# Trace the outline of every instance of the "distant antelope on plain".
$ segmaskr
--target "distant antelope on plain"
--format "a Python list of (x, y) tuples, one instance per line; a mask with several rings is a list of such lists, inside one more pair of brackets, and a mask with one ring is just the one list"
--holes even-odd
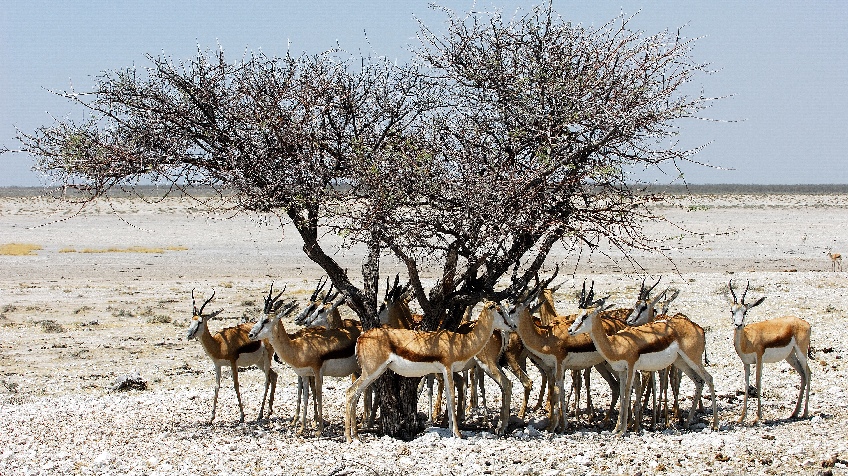
[(831, 260), (832, 271), (842, 271), (842, 258), (840, 253), (834, 253), (828, 250), (827, 254)]

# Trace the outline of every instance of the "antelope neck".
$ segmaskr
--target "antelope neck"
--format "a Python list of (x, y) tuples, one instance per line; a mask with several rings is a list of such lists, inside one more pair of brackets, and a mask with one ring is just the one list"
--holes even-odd
[(207, 322), (204, 318), (200, 324), (201, 329), (198, 330), (199, 336), (197, 336), (201, 343), (201, 344), (209, 355), (217, 359), (224, 358), (220, 353), (220, 347), (219, 343), (212, 335), (208, 328)]

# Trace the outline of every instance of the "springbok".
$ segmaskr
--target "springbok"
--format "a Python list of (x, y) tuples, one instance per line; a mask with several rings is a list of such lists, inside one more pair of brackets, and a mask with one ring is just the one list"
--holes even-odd
[[(349, 443), (356, 435), (355, 410), (359, 395), (389, 368), (403, 377), (420, 377), (433, 373), (441, 373), (449, 390), (454, 388), (453, 373), (462, 368), (479, 353), (490, 340), (495, 329), (507, 330), (500, 307), (495, 302), (486, 302), (472, 330), (464, 334), (448, 331), (419, 331), (406, 329), (376, 328), (363, 332), (356, 345), (356, 356), (361, 367), (362, 374), (346, 392), (345, 437)], [(453, 392), (447, 391), (449, 422), (454, 436), (460, 438)]]
[(781, 317), (746, 325), (745, 320), (748, 311), (762, 303), (766, 297), (762, 297), (750, 304), (745, 304), (745, 298), (749, 288), (749, 282), (738, 302), (730, 280), (729, 288), (734, 300), (730, 310), (734, 327), (734, 346), (744, 366), (744, 385), (742, 414), (737, 422), (742, 423), (746, 417), (748, 390), (750, 382), (750, 365), (755, 364), (757, 397), (757, 415), (754, 421), (755, 425), (762, 417), (761, 398), (762, 391), (761, 384), (762, 364), (786, 360), (801, 377), (801, 385), (795, 409), (789, 418), (797, 418), (806, 390), (803, 418), (808, 417), (808, 409), (811, 374), (807, 358), (810, 346), (811, 325), (806, 321), (793, 316)]
[(214, 388), (213, 406), (210, 422), (214, 421), (221, 378), (221, 369), (225, 364), (230, 366), (240, 412), (240, 422), (244, 421), (244, 412), (240, 392), (238, 377), (238, 368), (255, 365), (261, 369), (265, 375), (265, 385), (262, 403), (257, 421), (262, 419), (266, 397), (270, 387), (269, 409), (268, 416), (273, 412), (273, 403), (278, 373), (271, 369), (271, 358), (274, 352), (268, 341), (252, 341), (248, 335), (252, 326), (248, 323), (222, 329), (214, 334), (209, 333), (208, 321), (222, 312), (221, 310), (208, 314), (203, 313), (204, 309), (215, 297), (214, 289), (211, 297), (198, 309), (195, 302), (194, 291), (192, 289), (192, 302), (193, 314), (186, 336), (188, 340), (198, 339), (207, 355), (212, 361), (215, 367), (216, 382)]
[(612, 335), (608, 334), (598, 316), (604, 307), (606, 298), (602, 298), (583, 310), (568, 331), (573, 335), (588, 332), (598, 351), (619, 375), (620, 391), (622, 398), (621, 409), (615, 434), (623, 435), (627, 430), (632, 390), (636, 371), (657, 371), (672, 365), (678, 367), (692, 379), (696, 386), (695, 396), (688, 418), (688, 426), (692, 425), (696, 408), (702, 392), (704, 381), (709, 386), (712, 396), (713, 428), (718, 429), (718, 419), (713, 379), (703, 366), (702, 358), (705, 345), (705, 337), (701, 329), (686, 319), (678, 319), (674, 326), (670, 321), (648, 323), (641, 326), (626, 328)]
[[(539, 327), (533, 322), (531, 303), (537, 299), (538, 290), (534, 290), (509, 309), (506, 315), (507, 322), (516, 329), (527, 349), (541, 359), (551, 371), (548, 377), (553, 383), (553, 393), (551, 400), (550, 431), (561, 431), (567, 428), (568, 423), (564, 413), (564, 395), (563, 388), (564, 370), (569, 369), (582, 369), (595, 367), (610, 386), (612, 399), (608, 415), (610, 415), (618, 398), (619, 386), (608, 365), (597, 351), (588, 335), (578, 336), (569, 335), (567, 323), (557, 323), (549, 329)], [(609, 332), (613, 333), (625, 327), (623, 320), (613, 319), (602, 319)], [(584, 283), (580, 306), (584, 306), (591, 301), (592, 290), (587, 294)]]
[(828, 250), (827, 254), (831, 260), (832, 267), (832, 271), (837, 271), (837, 266), (840, 273), (842, 270), (842, 258), (840, 253), (834, 253)]
[[(358, 368), (354, 352), (356, 341), (360, 333), (353, 328), (329, 329), (320, 327), (312, 328), (304, 328), (291, 335), (287, 333), (281, 318), (292, 314), (298, 304), (293, 301), (286, 304), (279, 302), (273, 302), (269, 305), (273, 312), (262, 316), (249, 332), (250, 339), (255, 340), (269, 339), (278, 356), (289, 365), (299, 377), (315, 377), (315, 393), (314, 397), (318, 407), (317, 425), (319, 434), (323, 431), (323, 405), (322, 396), (324, 376), (346, 377), (356, 372)], [(305, 401), (301, 431), (305, 429), (307, 406)]]

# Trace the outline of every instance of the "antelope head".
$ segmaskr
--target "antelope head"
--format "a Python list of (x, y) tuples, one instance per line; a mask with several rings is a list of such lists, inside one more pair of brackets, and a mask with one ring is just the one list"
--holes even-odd
[(575, 320), (569, 328), (569, 334), (573, 335), (590, 332), (593, 320), (599, 313), (613, 306), (605, 304), (608, 297), (604, 297), (590, 303), (579, 312)]
[(745, 289), (740, 299), (737, 300), (737, 297), (732, 286), (732, 279), (729, 283), (729, 289), (734, 301), (731, 306), (731, 315), (732, 321), (735, 327), (740, 328), (744, 327), (744, 321), (748, 310), (761, 304), (765, 300), (765, 295), (753, 303), (749, 304), (745, 304), (745, 298), (749, 288), (750, 282), (748, 281)]
[(200, 308), (197, 308), (194, 293), (194, 289), (192, 289), (192, 316), (188, 330), (187, 329), (186, 339), (190, 340), (196, 337), (198, 333), (206, 324), (209, 318), (213, 318), (221, 313), (223, 309), (214, 312), (209, 314), (203, 314), (205, 307), (215, 298), (215, 291), (213, 290), (212, 296), (204, 302)]
[(287, 303), (279, 299), (283, 292), (278, 293), (277, 296), (273, 296), (273, 283), (268, 296), (265, 300), (265, 310), (257, 323), (251, 329), (248, 334), (248, 338), (252, 340), (259, 340), (270, 339), (273, 329), (281, 318), (289, 315), (296, 310), (297, 306), (296, 301), (291, 301)]
[(328, 316), (340, 306), (346, 302), (346, 296), (339, 297), (340, 291), (333, 292), (333, 284), (320, 300), (320, 303), (316, 300), (313, 307), (314, 309), (307, 317), (303, 319), (305, 325), (309, 327), (320, 326), (327, 326), (328, 322)]
[(640, 290), (639, 296), (633, 310), (628, 317), (625, 324), (632, 326), (640, 325), (646, 323), (650, 317), (650, 312), (654, 307), (656, 301), (660, 299), (665, 293), (661, 293), (655, 300), (651, 301), (650, 296), (651, 291), (659, 284), (661, 278), (650, 288), (645, 288), (645, 282), (646, 278), (643, 278)]
[[(295, 324), (300, 325), (306, 325), (308, 318), (318, 309), (320, 300), (319, 297), (322, 290), (329, 279), (324, 277), (321, 277), (307, 304), (304, 308), (294, 319)], [(328, 292), (332, 290), (332, 283), (330, 289)]]

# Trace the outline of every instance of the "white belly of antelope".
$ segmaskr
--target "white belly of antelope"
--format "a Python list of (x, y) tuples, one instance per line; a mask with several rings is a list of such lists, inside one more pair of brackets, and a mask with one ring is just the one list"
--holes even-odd
[[(796, 341), (794, 336), (786, 346), (780, 347), (766, 348), (763, 355), (763, 363), (771, 363), (778, 362), (787, 358), (793, 351), (796, 345)], [(756, 353), (751, 353), (749, 354), (741, 354), (740, 357), (745, 364), (756, 364)]]
[[(671, 365), (678, 357), (679, 346), (676, 341), (661, 351), (643, 354), (638, 357), (634, 370), (645, 371), (655, 371), (664, 369)], [(613, 369), (620, 372), (626, 370), (627, 366), (627, 361), (623, 361), (610, 362)]]
[(330, 359), (325, 361), (322, 366), (322, 372), (324, 376), (339, 377), (345, 377), (352, 374), (358, 369), (358, 365), (355, 354), (350, 357), (339, 359)]
[[(236, 362), (238, 367), (248, 367), (257, 363), (263, 355), (265, 351), (264, 346), (261, 346), (257, 351), (250, 353), (244, 353), (239, 356)], [(225, 361), (228, 366), (230, 361)]]
[(581, 369), (588, 368), (601, 363), (605, 360), (603, 358), (598, 351), (594, 352), (575, 352), (569, 353), (563, 362), (563, 367), (566, 369)]
[(445, 367), (439, 362), (418, 362), (409, 360), (392, 353), (390, 356), (388, 368), (400, 375), (406, 377), (420, 377), (434, 373), (442, 373)]
[(555, 368), (557, 361), (555, 356), (550, 354), (541, 353), (528, 348), (528, 350), (541, 360), (548, 368), (553, 369)]

